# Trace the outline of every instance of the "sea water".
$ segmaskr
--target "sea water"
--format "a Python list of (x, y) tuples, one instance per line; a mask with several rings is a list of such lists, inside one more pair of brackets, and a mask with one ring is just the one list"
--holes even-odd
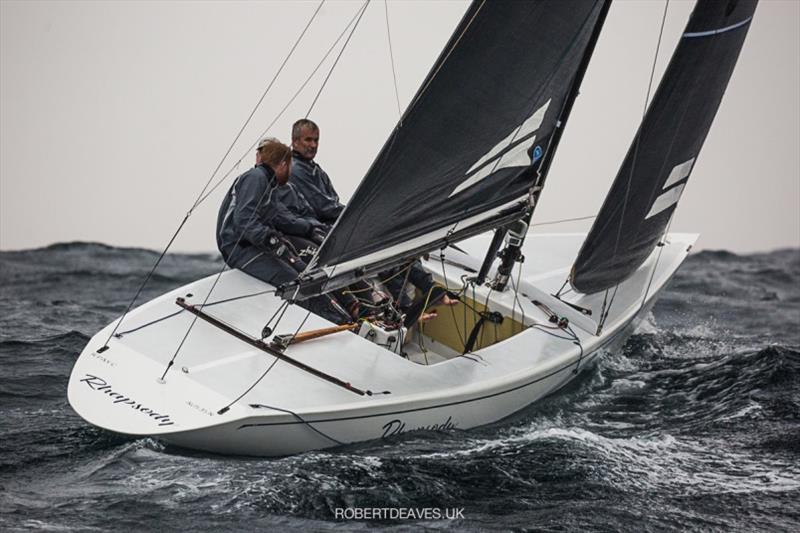
[[(389, 439), (277, 459), (225, 457), (182, 450), (151, 439), (122, 438), (91, 426), (73, 412), (66, 399), (67, 380), (75, 360), (91, 336), (122, 313), (156, 259), (155, 252), (71, 242), (35, 250), (0, 253), (0, 530), (215, 530), (315, 531), (328, 529), (415, 531), (422, 529), (465, 531), (541, 530), (573, 531), (752, 530), (800, 531), (800, 249), (744, 256), (721, 251), (691, 254), (644, 323), (620, 352), (607, 354), (566, 388), (500, 423), (468, 431), (416, 432)], [(220, 269), (217, 255), (169, 255), (140, 297), (141, 302)]]

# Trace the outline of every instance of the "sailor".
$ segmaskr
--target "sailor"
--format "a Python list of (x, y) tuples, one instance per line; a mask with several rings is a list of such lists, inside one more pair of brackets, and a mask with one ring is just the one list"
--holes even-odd
[[(297, 247), (308, 248), (315, 248), (322, 243), (331, 226), (316, 219), (316, 213), (309, 203), (290, 180), (276, 187), (272, 199), (278, 211), (275, 220), (275, 227), (285, 234)], [(297, 249), (307, 263), (311, 257), (306, 258), (308, 253)]]
[[(297, 190), (289, 180), (275, 188), (272, 198), (275, 210), (275, 215), (273, 222), (275, 228), (282, 232), (287, 240), (291, 243), (299, 258), (306, 264), (312, 260), (322, 242), (330, 230), (330, 226), (317, 220), (315, 212), (303, 195)], [(359, 300), (354, 294), (354, 290), (359, 292), (367, 288), (362, 283), (346, 289), (334, 291), (333, 295), (338, 303), (343, 307), (352, 318), (358, 319), (362, 311)]]
[(295, 122), (292, 131), (292, 159), (291, 176), (288, 182), (280, 184), (273, 193), (273, 200), (276, 205), (277, 213), (274, 224), (295, 246), (303, 260), (307, 262), (313, 257), (316, 247), (320, 245), (343, 208), (328, 176), (314, 160), (317, 150), (319, 138), (319, 128), (312, 120), (302, 119)]
[(333, 224), (344, 208), (327, 174), (314, 160), (318, 149), (320, 133), (318, 125), (308, 119), (300, 119), (295, 122), (292, 128), (292, 161), (291, 182), (296, 190), (301, 194), (313, 210), (317, 220), (325, 224)]
[[(271, 201), (276, 186), (287, 182), (291, 167), (291, 149), (275, 138), (265, 138), (258, 143), (256, 155), (256, 166), (238, 177), (224, 198), (218, 214), (217, 229), (217, 245), (226, 263), (276, 287), (293, 280), (306, 268), (306, 264), (298, 255), (295, 249), (275, 226), (275, 220), (284, 213)], [(330, 306), (330, 298), (323, 296), (307, 300), (304, 305), (317, 314), (335, 322), (341, 322), (344, 317)]]
[[(314, 243), (319, 244), (329, 229), (344, 209), (328, 175), (314, 160), (319, 146), (320, 131), (318, 125), (309, 119), (299, 119), (294, 124), (292, 130), (292, 154), (293, 162), (289, 187), (280, 187), (276, 192), (282, 204), (299, 218), (309, 221), (313, 212), (317, 221), (325, 225), (314, 229)], [(387, 287), (401, 308), (408, 312), (408, 320), (415, 320), (428, 307), (439, 304), (448, 305), (455, 305), (458, 301), (449, 297), (442, 287), (434, 285), (431, 275), (425, 271), (418, 259), (409, 268), (407, 280), (421, 292), (420, 302), (411, 302), (400, 293), (406, 279), (404, 268), (403, 275), (398, 275), (399, 269), (391, 270), (380, 274), (380, 279), (390, 278)], [(427, 300), (429, 305), (424, 305)]]

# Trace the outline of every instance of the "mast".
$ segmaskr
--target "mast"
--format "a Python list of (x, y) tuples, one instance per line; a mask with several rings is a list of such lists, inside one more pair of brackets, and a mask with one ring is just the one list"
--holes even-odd
[(526, 218), (542, 184), (542, 167), (551, 158), (564, 119), (587, 61), (587, 47), (595, 45), (598, 23), (608, 10), (608, 1), (563, 2), (559, 0), (513, 1), (477, 1), (473, 3), (401, 121), (382, 149), (303, 277), (281, 291), (286, 298), (301, 299), (350, 284), (353, 280), (376, 273), (455, 242)]
[(579, 94), (582, 81), (594, 50), (612, 0), (606, 0), (603, 5), (573, 83), (548, 147), (548, 152), (541, 165), (538, 178), (531, 189), (531, 204), (524, 216), (518, 221), (502, 229), (508, 236), (506, 247), (498, 253), (496, 248), (490, 248), (484, 261), (484, 265), (490, 266), (496, 256), (501, 258), (501, 263), (491, 287), (497, 291), (503, 291), (507, 286), (513, 266), (516, 262), (524, 260), (521, 253), (529, 225), (545, 183), (553, 158), (576, 99)]

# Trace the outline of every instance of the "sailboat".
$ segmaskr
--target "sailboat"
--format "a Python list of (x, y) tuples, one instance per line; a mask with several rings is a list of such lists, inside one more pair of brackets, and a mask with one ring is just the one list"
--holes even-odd
[[(605, 0), (569, 2), (543, 0), (526, 2), (476, 0), (471, 4), (415, 96), (307, 269), (294, 282), (276, 288), (234, 269), (183, 286), (135, 308), (96, 333), (77, 360), (68, 385), (69, 403), (86, 421), (105, 430), (132, 436), (151, 436), (177, 446), (221, 454), (280, 456), (403, 434), (415, 430), (465, 430), (501, 420), (561, 388), (606, 352), (617, 350), (647, 314), (689, 252), (697, 235), (669, 233), (669, 224), (728, 84), (756, 7), (756, 0), (699, 0), (589, 234), (527, 234), (548, 173), (611, 2)], [(424, 268), (459, 301), (407, 327), (392, 304), (356, 324), (339, 327), (297, 305), (305, 299), (378, 277), (388, 270), (401, 271), (420, 256)]]

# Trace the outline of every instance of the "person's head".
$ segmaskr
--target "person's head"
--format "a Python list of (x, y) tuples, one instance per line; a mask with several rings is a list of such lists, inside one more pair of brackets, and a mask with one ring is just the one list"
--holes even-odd
[(265, 164), (271, 168), (274, 172), (279, 185), (285, 184), (288, 180), (291, 167), (291, 149), (286, 145), (274, 138), (264, 138), (258, 144), (256, 158), (258, 164)]
[(314, 159), (317, 152), (319, 140), (319, 128), (313, 121), (306, 119), (300, 119), (294, 123), (292, 130), (292, 148), (301, 155), (304, 159)]

